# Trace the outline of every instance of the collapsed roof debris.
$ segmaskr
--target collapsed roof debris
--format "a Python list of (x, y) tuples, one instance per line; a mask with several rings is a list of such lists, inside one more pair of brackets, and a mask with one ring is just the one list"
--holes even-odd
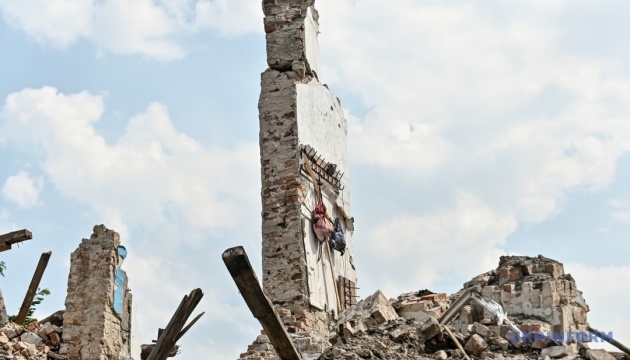
[(54, 325), (49, 322), (42, 324), (33, 322), (25, 326), (9, 323), (0, 329), (0, 359), (31, 360), (62, 359), (69, 359), (59, 353), (63, 331), (61, 327)]
[[(443, 293), (433, 293), (427, 290), (402, 294), (397, 298), (388, 300), (380, 290), (339, 314), (335, 328), (331, 328), (330, 346), (321, 353), (318, 360), (347, 359), (434, 359), (438, 360), (471, 358), (486, 359), (576, 359), (602, 360), (630, 359), (630, 354), (591, 348), (590, 344), (611, 340), (610, 331), (598, 334), (589, 327), (586, 314), (589, 309), (573, 278), (565, 273), (561, 263), (544, 257), (519, 257), (501, 257), (498, 268), (478, 276), (467, 282), (460, 291), (448, 297)], [(509, 324), (497, 324), (497, 315), (473, 300), (459, 308), (452, 320), (446, 324), (441, 324), (446, 313), (466, 292), (477, 293), (486, 301), (494, 301), (506, 310), (510, 321), (514, 322), (518, 330), (512, 330)], [(264, 333), (241, 355), (241, 359), (279, 359)], [(306, 350), (311, 340), (302, 332), (291, 335), (298, 348)], [(285, 325), (290, 324), (297, 314), (285, 313), (283, 320)], [(617, 341), (623, 351), (630, 351)]]

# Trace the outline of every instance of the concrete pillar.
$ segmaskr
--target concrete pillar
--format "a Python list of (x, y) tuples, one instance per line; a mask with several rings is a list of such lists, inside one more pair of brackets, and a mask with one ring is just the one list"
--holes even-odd
[[(268, 68), (262, 75), (259, 105), (261, 164), (262, 168), (262, 229), (263, 235), (262, 258), (264, 291), (276, 306), (298, 314), (298, 321), (288, 320), (289, 331), (302, 331), (320, 334), (327, 339), (330, 316), (338, 310), (337, 282), (340, 275), (356, 284), (356, 274), (352, 257), (352, 240), (353, 220), (350, 216), (349, 191), (346, 150), (347, 144), (347, 123), (339, 101), (321, 81), (318, 39), (318, 16), (313, 0), (263, 0), (264, 24), (266, 35)], [(336, 189), (323, 181), (322, 191), (325, 203), (334, 218), (341, 217), (348, 245), (344, 256), (332, 250), (329, 257), (326, 246), (321, 260), (317, 261), (318, 243), (311, 228), (310, 212), (316, 205), (314, 187), (307, 172), (301, 169), (301, 149), (307, 145), (313, 147), (323, 159), (342, 173), (342, 190)]]
[(114, 309), (114, 298), (116, 270), (122, 259), (118, 252), (120, 241), (119, 234), (101, 225), (96, 225), (90, 239), (83, 239), (80, 245), (71, 255), (71, 263), (63, 324), (64, 332), (60, 353), (68, 356), (70, 360), (115, 360), (130, 359), (130, 338), (131, 294), (127, 286), (127, 277), (123, 274), (122, 311), (118, 315)]

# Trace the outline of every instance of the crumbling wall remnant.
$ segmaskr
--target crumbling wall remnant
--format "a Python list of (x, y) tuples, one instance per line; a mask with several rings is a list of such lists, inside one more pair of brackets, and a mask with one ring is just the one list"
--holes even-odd
[[(261, 92), (259, 103), (261, 168), (262, 227), (263, 239), (262, 253), (263, 290), (276, 307), (289, 332), (297, 337), (301, 334), (309, 334), (308, 340), (302, 339), (296, 343), (303, 356), (307, 353), (320, 353), (328, 344), (330, 328), (341, 310), (354, 302), (354, 288), (347, 289), (339, 284), (357, 285), (356, 272), (352, 257), (352, 242), (353, 220), (350, 214), (350, 189), (348, 179), (346, 152), (347, 146), (347, 122), (339, 101), (321, 80), (318, 38), (319, 29), (318, 14), (314, 7), (314, 0), (262, 0), (266, 36), (268, 69), (261, 74)], [(346, 246), (344, 254), (330, 248), (328, 244), (321, 245), (312, 231), (311, 213), (319, 201), (323, 201), (333, 220), (338, 217), (345, 234)], [(333, 185), (308, 170), (309, 163), (303, 150), (308, 148), (317, 151), (319, 164), (324, 164), (336, 181)], [(268, 344), (259, 340), (241, 358), (260, 359)]]
[[(263, 0), (265, 30), (267, 42), (267, 60), (269, 67), (262, 75), (259, 105), (260, 117), (260, 140), (262, 177), (263, 285), (266, 295), (277, 305), (288, 307), (291, 311), (302, 310), (307, 312), (305, 321), (295, 321), (289, 330), (319, 332), (327, 338), (326, 311), (338, 313), (341, 306), (337, 286), (340, 275), (356, 284), (356, 274), (352, 260), (351, 233), (354, 227), (350, 216), (346, 153), (347, 123), (339, 101), (320, 80), (317, 11), (313, 8), (314, 0), (293, 1)], [(318, 242), (312, 234), (310, 216), (320, 194), (315, 194), (313, 180), (303, 168), (302, 147), (311, 146), (343, 176), (341, 190), (322, 182), (321, 196), (333, 218), (340, 217), (346, 234), (347, 250), (344, 256), (329, 250), (327, 244), (321, 252)]]
[(0, 328), (8, 323), (8, 316), (6, 311), (6, 307), (2, 293), (1, 289), (0, 292)]
[(63, 325), (63, 342), (59, 354), (67, 355), (70, 360), (119, 360), (130, 359), (131, 307), (132, 296), (127, 286), (127, 277), (124, 275), (124, 297), (122, 314), (118, 315), (113, 310), (116, 270), (121, 258), (117, 250), (120, 245), (120, 235), (114, 231), (108, 229), (103, 225), (96, 225), (90, 239), (83, 239), (79, 247), (72, 253)]
[[(562, 263), (542, 256), (535, 257), (517, 256), (502, 256), (498, 268), (492, 271), (478, 276), (465, 284), (464, 289), (477, 285), (482, 286), (482, 295), (501, 304), (508, 315), (516, 320), (523, 327), (524, 331), (539, 331), (563, 334), (569, 331), (584, 331), (587, 324), (587, 314), (589, 308), (571, 275), (564, 273), (564, 267)], [(491, 314), (477, 306), (471, 306), (462, 310), (458, 318), (451, 325), (465, 334), (469, 325), (487, 318), (492, 318)], [(504, 327), (500, 332), (505, 333), (508, 329)]]

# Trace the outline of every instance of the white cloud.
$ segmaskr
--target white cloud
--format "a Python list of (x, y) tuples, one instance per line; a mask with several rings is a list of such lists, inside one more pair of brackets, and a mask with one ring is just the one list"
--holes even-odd
[(12, 231), (18, 230), (17, 226), (9, 221), (9, 211), (5, 208), (0, 208), (0, 234), (3, 234), (8, 233)]
[[(216, 333), (217, 338), (231, 336), (253, 339), (258, 331), (241, 300), (233, 305), (237, 290), (229, 291), (231, 279), (220, 261), (220, 250), (230, 247), (224, 240), (227, 233), (244, 245), (249, 244), (241, 238), (252, 228), (259, 229), (259, 172), (257, 144), (239, 144), (233, 148), (205, 147), (189, 136), (176, 130), (164, 104), (151, 103), (145, 111), (131, 118), (123, 135), (110, 144), (94, 128), (104, 112), (103, 98), (86, 92), (65, 95), (50, 86), (39, 89), (25, 89), (7, 96), (0, 118), (0, 141), (8, 146), (19, 145), (23, 151), (32, 150), (47, 179), (62, 197), (86, 206), (100, 222), (121, 233), (123, 243), (129, 250), (129, 257), (123, 266), (129, 274), (131, 288), (138, 306), (138, 317), (144, 336), (152, 338), (156, 328), (165, 326), (184, 295), (199, 286), (206, 294), (198, 312), (207, 311), (206, 318), (192, 330)], [(199, 353), (187, 346), (189, 358), (199, 358)], [(230, 329), (220, 331), (227, 323)], [(238, 340), (226, 339), (226, 344)]]
[[(626, 306), (627, 290), (623, 287), (624, 279), (630, 278), (630, 266), (592, 266), (579, 264), (565, 264), (565, 272), (570, 273), (575, 278), (578, 289), (583, 292), (585, 299), (590, 308), (588, 315), (589, 324), (593, 327), (606, 333), (613, 332), (613, 339), (630, 339), (630, 324), (626, 321), (630, 316), (630, 308)], [(602, 347), (615, 351), (619, 350), (607, 344)]]
[(120, 54), (133, 54), (138, 53), (150, 57), (167, 60), (182, 58), (185, 54), (184, 50), (178, 42), (172, 38), (182, 30), (178, 26), (176, 19), (171, 18), (164, 8), (156, 4), (151, 0), (108, 0), (94, 7), (91, 39), (101, 48)]
[(197, 14), (196, 22), (195, 24), (197, 28), (209, 28), (215, 30), (224, 35), (233, 36), (256, 32), (262, 32), (263, 24), (263, 14), (260, 1), (244, 0), (205, 0), (197, 2), (195, 10)]
[[(458, 194), (454, 208), (430, 214), (410, 215), (390, 218), (362, 237), (361, 250), (362, 255), (378, 261), (379, 266), (359, 268), (361, 280), (368, 283), (368, 287), (376, 286), (388, 291), (387, 294), (396, 295), (404, 291), (410, 291), (418, 287), (430, 287), (445, 279), (457, 277), (463, 274), (477, 274), (495, 267), (497, 260), (504, 252), (501, 248), (507, 238), (516, 228), (516, 219), (508, 214), (496, 213), (484, 203), (470, 194)], [(395, 270), (395, 275), (383, 269)]]
[(130, 54), (137, 54), (161, 60), (179, 59), (185, 56), (186, 52), (181, 39), (209, 29), (224, 35), (240, 35), (262, 30), (262, 11), (258, 2), (246, 0), (231, 1), (219, 0), (103, 0), (28, 0), (22, 1), (0, 0), (0, 9), (7, 23), (21, 30), (42, 43), (61, 48), (66, 47), (81, 39), (92, 41), (99, 50), (125, 55)]
[(9, 24), (21, 29), (29, 35), (38, 40), (62, 47), (67, 46), (80, 38), (89, 36), (91, 31), (91, 17), (94, 5), (92, 0), (26, 0), (20, 1), (0, 0), (0, 10)]
[(352, 162), (417, 179), (450, 179), (434, 184), (464, 189), (477, 196), (497, 211), (507, 211), (523, 222), (540, 222), (560, 211), (562, 201), (568, 193), (576, 189), (601, 190), (614, 180), (618, 160), (630, 150), (630, 111), (621, 104), (630, 102), (630, 73), (621, 64), (623, 58), (605, 57), (592, 53), (573, 53), (564, 48), (576, 24), (558, 19), (569, 11), (580, 11), (564, 1), (550, 7), (538, 1), (489, 6), (481, 3), (446, 4), (431, 2), (403, 1), (396, 6), (384, 7), (379, 1), (323, 0), (317, 3), (321, 13), (320, 39), (324, 61), (332, 69), (334, 85), (358, 96), (365, 105), (365, 115), (351, 116), (350, 147)]
[(206, 148), (193, 139), (175, 129), (164, 106), (158, 103), (150, 104), (145, 112), (137, 115), (129, 121), (125, 134), (111, 145), (92, 127), (100, 118), (104, 109), (103, 98), (86, 92), (65, 95), (50, 87), (39, 89), (26, 89), (8, 96), (3, 111), (4, 122), (0, 134), (4, 141), (13, 141), (43, 149), (43, 168), (50, 182), (63, 196), (89, 204), (92, 210), (106, 220), (118, 225), (124, 233), (127, 226), (140, 226), (152, 228), (172, 222), (197, 229), (229, 228), (238, 224), (238, 206), (255, 203), (258, 199), (257, 188), (258, 149), (256, 144), (242, 144), (234, 149)]
[(611, 213), (611, 221), (619, 223), (630, 223), (630, 201), (626, 199), (611, 199), (608, 204), (612, 210)]
[(35, 180), (31, 178), (27, 172), (21, 170), (15, 175), (8, 177), (2, 188), (2, 195), (5, 200), (12, 202), (25, 209), (37, 204), (39, 196), (41, 192), (43, 184), (42, 178)]
[[(354, 208), (357, 224), (355, 243), (360, 288), (370, 291), (380, 288), (393, 297), (398, 292), (467, 280), (478, 273), (496, 267), (497, 257), (509, 248), (508, 237), (525, 226), (549, 220), (562, 211), (566, 199), (576, 193), (602, 191), (615, 180), (618, 164), (630, 150), (630, 72), (625, 64), (629, 59), (619, 29), (599, 27), (608, 52), (585, 42), (579, 17), (592, 12), (588, 5), (565, 1), (557, 2), (526, 1), (508, 4), (471, 2), (455, 3), (403, 0), (386, 7), (380, 1), (322, 0), (317, 3), (320, 14), (320, 43), (323, 63), (328, 67), (322, 81), (332, 81), (331, 90), (353, 96), (353, 102), (341, 101), (350, 111), (349, 147), (353, 182), (370, 183), (353, 190), (353, 196), (373, 197), (368, 210)], [(617, 221), (627, 219), (626, 208), (614, 209)], [(463, 225), (474, 214), (479, 228)], [(607, 307), (605, 300), (595, 299), (590, 303), (594, 307)], [(361, 215), (380, 213), (367, 222), (361, 222)], [(550, 232), (558, 225), (546, 224)], [(595, 291), (585, 288), (585, 297)], [(453, 202), (452, 191), (460, 191)]]

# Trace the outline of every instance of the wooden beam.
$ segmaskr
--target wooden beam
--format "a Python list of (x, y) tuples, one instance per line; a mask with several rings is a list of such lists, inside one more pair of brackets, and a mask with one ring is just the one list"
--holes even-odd
[(35, 272), (30, 284), (27, 292), (17, 317), (15, 323), (19, 325), (23, 325), (33, 300), (35, 297), (41, 280), (44, 272), (46, 268), (52, 252), (44, 252), (41, 256)]
[[(145, 344), (141, 345), (141, 360), (146, 360), (155, 347), (156, 344)], [(175, 345), (167, 355), (167, 357), (175, 357), (178, 353), (179, 349), (179, 345)]]
[(201, 289), (195, 289), (190, 294), (185, 296), (168, 324), (160, 335), (157, 341), (146, 360), (165, 360), (172, 353), (183, 327), (203, 296)]
[(466, 360), (471, 360), (469, 356), (467, 354), (465, 350), (459, 341), (452, 332), (448, 326), (449, 325), (445, 325), (441, 327), (446, 331), (448, 335), (462, 353), (463, 355)]
[(65, 310), (60, 310), (43, 319), (38, 321), (39, 324), (46, 324), (47, 322), (59, 327), (63, 327), (63, 316), (65, 312)]
[(1, 235), (0, 236), (0, 252), (6, 251), (11, 249), (12, 244), (18, 243), (32, 239), (32, 233), (28, 230), (25, 229), (17, 231)]
[(602, 332), (589, 326), (587, 326), (587, 330), (592, 333), (594, 333), (599, 337), (609, 343), (616, 347), (628, 355), (630, 355), (630, 348), (627, 347), (616, 340), (615, 340), (610, 337), (602, 335)]
[(281, 360), (302, 360), (301, 356), (295, 347), (281, 320), (272, 304), (262, 291), (260, 284), (243, 247), (239, 246), (226, 250), (222, 256), (224, 262), (236, 284), (247, 305), (254, 316), (260, 323)]
[(206, 312), (203, 312), (197, 316), (183, 329), (181, 331), (178, 335), (176, 341), (177, 341), (183, 337), (190, 329), (205, 313)]

